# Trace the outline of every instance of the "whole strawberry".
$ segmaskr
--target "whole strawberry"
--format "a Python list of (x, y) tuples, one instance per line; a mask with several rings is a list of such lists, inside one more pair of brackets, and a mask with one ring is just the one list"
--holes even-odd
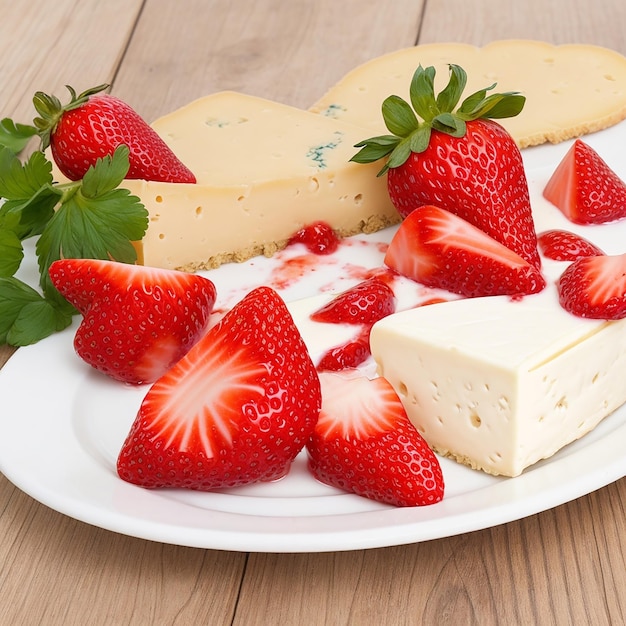
[(77, 95), (73, 87), (67, 86), (71, 96), (70, 102), (64, 106), (57, 97), (37, 92), (32, 101), (39, 116), (34, 119), (34, 124), (39, 130), (42, 151), (50, 146), (54, 160), (61, 172), (71, 180), (80, 180), (89, 168), (95, 165), (97, 159), (111, 155), (119, 145), (128, 145), (130, 165), (126, 178), (179, 183), (196, 183), (196, 177), (177, 157), (156, 132), (127, 104), (118, 98), (102, 92), (109, 85), (101, 85)]
[(386, 126), (392, 134), (370, 138), (356, 145), (362, 149), (351, 159), (362, 164), (389, 157), (380, 174), (388, 173), (388, 190), (392, 201), (402, 216), (423, 205), (434, 205), (452, 212), (476, 226), (538, 268), (540, 263), (527, 183), (520, 151), (512, 138), (502, 126), (492, 119), (516, 116), (523, 107), (526, 98), (514, 92), (486, 95), (495, 85), (479, 91), (467, 97), (455, 111), (467, 81), (466, 71), (456, 65), (450, 65), (450, 79), (446, 87), (436, 97), (434, 90), (435, 67), (418, 68), (413, 77), (410, 88), (411, 105), (398, 96), (391, 96), (383, 102), (382, 111)]

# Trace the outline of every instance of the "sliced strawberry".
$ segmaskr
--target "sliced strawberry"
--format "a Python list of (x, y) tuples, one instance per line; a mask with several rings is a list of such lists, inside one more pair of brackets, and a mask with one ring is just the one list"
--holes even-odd
[(352, 369), (356, 368), (367, 360), (371, 353), (369, 343), (369, 337), (371, 326), (365, 326), (355, 338), (345, 343), (330, 349), (322, 356), (317, 366), (318, 371), (339, 371), (345, 369)]
[(319, 374), (322, 391), (322, 409), (314, 432), (307, 445), (310, 470), (317, 479), (327, 484), (382, 502), (398, 506), (416, 506), (432, 504), (441, 500), (444, 492), (444, 479), (438, 459), (409, 420), (400, 400), (390, 384), (384, 378), (368, 379), (364, 377), (349, 378), (330, 373)]
[(387, 266), (405, 276), (430, 287), (442, 288), (467, 297), (494, 295), (517, 295), (534, 293), (542, 290), (546, 283), (539, 270), (512, 251), (488, 236), (484, 232), (453, 214), (437, 207), (429, 205), (418, 208), (405, 218), (391, 242), (384, 260)]
[(624, 218), (626, 214), (626, 185), (599, 155), (595, 150), (578, 138), (559, 164), (549, 180), (543, 192), (544, 197), (561, 210), (568, 219), (577, 224), (600, 224)]
[(311, 314), (311, 319), (318, 322), (332, 323), (361, 324), (371, 325), (380, 319), (394, 312), (395, 308), (395, 299), (394, 292), (388, 284), (376, 278), (372, 278), (361, 282), (337, 295), (330, 302)]
[(280, 478), (288, 472), (291, 462), (304, 446), (316, 423), (321, 403), (319, 379), (300, 335), (282, 299), (271, 288), (261, 287), (249, 293), (180, 361), (152, 386), (145, 398), (118, 458), (118, 474), (126, 481), (150, 488), (177, 487), (201, 490), (212, 490)]
[(298, 243), (304, 244), (309, 251), (315, 254), (324, 255), (332, 254), (338, 247), (340, 239), (329, 224), (322, 221), (318, 221), (304, 227), (295, 233), (289, 241), (289, 244)]
[(543, 255), (547, 258), (558, 261), (572, 261), (582, 257), (604, 255), (603, 251), (594, 244), (579, 235), (572, 232), (559, 229), (555, 229), (542, 232), (538, 236), (538, 245)]
[(575, 315), (586, 318), (616, 320), (626, 317), (626, 254), (597, 256), (580, 258), (569, 265), (558, 280), (557, 286), (561, 305), (567, 310)]
[(62, 259), (52, 263), (49, 272), (52, 282), (61, 294), (82, 313), (83, 319), (75, 335), (74, 346), (78, 355), (90, 365), (117, 380), (135, 384), (152, 382), (164, 373), (190, 349), (205, 333), (216, 297), (215, 286), (211, 281), (199, 275), (94, 259)]

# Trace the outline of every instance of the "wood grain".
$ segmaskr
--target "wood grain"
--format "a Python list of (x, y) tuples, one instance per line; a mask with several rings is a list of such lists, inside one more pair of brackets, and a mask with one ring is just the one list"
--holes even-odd
[[(133, 104), (146, 119), (151, 120), (196, 98), (221, 90), (235, 90), (305, 108), (311, 105), (349, 70), (374, 56), (414, 44), (423, 6), (423, 0), (396, 0), (387, 3), (356, 0), (307, 0), (296, 2), (281, 0), (244, 0), (208, 3), (203, 0), (188, 0), (179, 4), (147, 0), (139, 23), (114, 84), (115, 93)], [(195, 15), (197, 19), (185, 19), (181, 26), (181, 9), (187, 15)], [(386, 28), (376, 28), (383, 22)]]
[[(246, 554), (170, 546), (119, 535), (72, 520), (34, 501), (0, 476), (0, 624), (158, 624), (313, 625), (408, 624), (626, 624), (626, 479), (556, 509), (487, 530), (419, 544), (372, 550), (319, 554)], [(384, 3), (379, 0), (184, 0), (174, 3), (158, 0), (69, 0), (20, 2), (0, 0), (3, 16), (0, 25), (0, 112), (26, 122), (32, 115), (31, 98), (36, 88), (61, 94), (66, 82), (80, 89), (112, 80), (114, 93), (130, 102), (149, 120), (214, 90), (234, 89), (306, 108), (353, 66), (379, 55), (417, 42), (462, 41), (479, 45), (501, 38), (536, 38), (554, 43), (583, 42), (607, 46), (626, 54), (626, 4), (621, 0), (596, 0), (591, 11), (585, 0), (492, 0), (470, 3), (465, 0), (396, 0)], [(0, 366), (12, 351), (0, 347)]]

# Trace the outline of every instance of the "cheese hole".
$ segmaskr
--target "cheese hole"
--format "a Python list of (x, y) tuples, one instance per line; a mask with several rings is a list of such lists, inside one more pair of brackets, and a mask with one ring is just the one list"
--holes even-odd
[(201, 206), (197, 206), (195, 210), (195, 215), (198, 217), (202, 216), (203, 210)]
[(155, 202), (158, 203), (162, 203), (163, 199), (161, 195), (157, 195), (155, 198)]
[(599, 373), (596, 373), (592, 378), (592, 384), (594, 384), (598, 381), (599, 377)]
[(482, 425), (482, 421), (479, 415), (473, 412), (470, 416), (470, 422), (473, 427), (478, 428)]
[(309, 190), (311, 193), (315, 193), (319, 191), (319, 181), (316, 177), (312, 177), (309, 181)]
[(612, 82), (616, 80), (616, 79), (613, 75), (605, 74), (604, 77), (607, 80)]
[(358, 206), (358, 205), (362, 204), (363, 197), (362, 194), (358, 194), (354, 196), (354, 204)]
[(161, 233), (158, 236), (158, 237), (160, 240), (164, 240), (165, 238), (165, 234)]
[(567, 398), (564, 396), (557, 401), (555, 408), (558, 410), (567, 409), (568, 405)]
[(400, 382), (398, 386), (398, 394), (404, 396), (408, 395), (408, 390), (407, 386), (404, 382)]

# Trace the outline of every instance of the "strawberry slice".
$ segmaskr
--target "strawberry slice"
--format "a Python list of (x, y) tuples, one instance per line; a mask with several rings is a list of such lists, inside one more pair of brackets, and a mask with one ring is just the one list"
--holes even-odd
[(324, 306), (311, 314), (311, 319), (318, 322), (333, 323), (360, 324), (371, 325), (383, 317), (392, 314), (395, 309), (395, 298), (393, 290), (384, 282), (376, 277), (361, 282), (339, 294)]
[(371, 326), (365, 326), (358, 334), (355, 338), (343, 344), (333, 347), (323, 354), (317, 366), (317, 371), (339, 371), (345, 369), (354, 369), (366, 361), (371, 354), (369, 342), (369, 338)]
[(599, 155), (595, 150), (578, 138), (559, 164), (549, 180), (543, 192), (544, 197), (561, 210), (570, 221), (579, 224), (600, 224), (624, 218), (626, 214), (626, 185)]
[(119, 476), (126, 481), (148, 488), (175, 487), (206, 491), (277, 479), (287, 474), (292, 461), (304, 446), (316, 423), (321, 403), (319, 379), (300, 335), (282, 299), (269, 287), (260, 287), (249, 293), (211, 329), (199, 343), (149, 390), (119, 454), (117, 466)]
[(86, 259), (60, 259), (51, 264), (49, 274), (54, 286), (84, 316), (74, 338), (74, 347), (78, 355), (93, 367), (117, 380), (137, 384), (153, 382), (185, 354), (205, 333), (216, 298), (216, 289), (211, 281), (199, 275), (102, 260)]
[(414, 210), (403, 221), (389, 246), (384, 261), (387, 266), (399, 273), (430, 287), (442, 288), (467, 297), (495, 295), (518, 295), (538, 292), (545, 287), (545, 280), (538, 269), (511, 250), (487, 235), (481, 230), (450, 212), (428, 204)]
[(543, 255), (547, 258), (558, 261), (572, 261), (582, 257), (604, 255), (603, 251), (591, 242), (577, 234), (569, 231), (558, 229), (554, 229), (542, 232), (538, 236), (538, 242), (539, 248)]
[(577, 316), (596, 319), (618, 320), (626, 317), (626, 254), (614, 255), (595, 256), (580, 258), (570, 264), (560, 277), (557, 283), (560, 303), (568, 311)]
[(363, 377), (350, 378), (331, 373), (321, 373), (322, 403), (319, 419), (312, 436), (307, 445), (310, 472), (321, 482), (382, 502), (398, 506), (418, 506), (436, 503), (443, 498), (444, 488), (443, 474), (436, 456), (409, 420), (400, 400), (388, 381), (383, 378), (370, 379)]
[(288, 241), (288, 245), (299, 243), (303, 244), (311, 253), (322, 255), (329, 255), (336, 251), (340, 243), (340, 239), (332, 228), (328, 223), (322, 221), (318, 221), (310, 224), (297, 231)]

